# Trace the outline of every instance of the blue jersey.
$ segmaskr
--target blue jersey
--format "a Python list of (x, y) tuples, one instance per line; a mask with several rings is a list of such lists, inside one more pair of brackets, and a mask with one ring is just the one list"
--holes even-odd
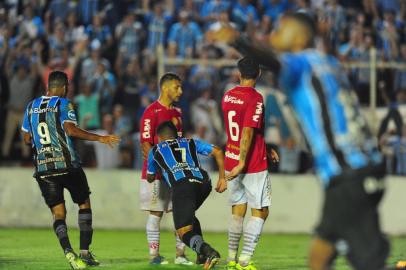
[(148, 165), (147, 174), (154, 174), (161, 172), (167, 184), (171, 187), (175, 182), (187, 179), (193, 179), (199, 181), (201, 181), (207, 177), (207, 172), (201, 168), (197, 154), (208, 155), (212, 153), (213, 149), (213, 145), (207, 143), (199, 140), (193, 139), (180, 138), (176, 139), (164, 141), (156, 145), (150, 150), (148, 158)]
[(63, 126), (64, 122), (71, 122), (76, 124), (76, 115), (72, 103), (67, 99), (55, 96), (42, 96), (31, 101), (28, 105), (25, 112), (22, 128), (23, 131), (30, 133), (32, 141), (32, 145), (34, 150), (34, 162), (37, 174), (47, 174), (61, 172), (74, 168), (81, 167), (79, 158), (74, 148), (72, 140), (66, 133)]
[(285, 93), (299, 123), (313, 155), (316, 171), (326, 186), (333, 177), (338, 175), (347, 169), (357, 169), (372, 165), (378, 165), (383, 161), (377, 147), (377, 141), (370, 131), (365, 120), (361, 114), (356, 96), (350, 85), (346, 76), (337, 59), (314, 50), (309, 49), (298, 53), (290, 53), (282, 54), (280, 58), (281, 66), (279, 77), (279, 83), (281, 88)]

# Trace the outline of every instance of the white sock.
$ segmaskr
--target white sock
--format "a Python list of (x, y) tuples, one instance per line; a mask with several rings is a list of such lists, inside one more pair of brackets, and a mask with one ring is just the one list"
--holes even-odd
[(161, 218), (157, 216), (153, 215), (150, 214), (147, 219), (146, 229), (147, 237), (149, 248), (149, 255), (152, 257), (158, 256), (159, 254), (160, 231), (160, 222)]
[(259, 240), (262, 230), (265, 221), (261, 218), (257, 217), (250, 217), (250, 218), (244, 231), (244, 242), (243, 249), (240, 255), (239, 260), (239, 264), (243, 266), (244, 266), (248, 265), (255, 250), (255, 248)]
[(182, 241), (176, 231), (175, 230), (176, 244), (176, 255), (177, 257), (182, 256), (186, 255), (185, 254), (185, 248), (186, 246)]
[(227, 261), (236, 261), (237, 254), (240, 240), (243, 230), (243, 222), (244, 218), (236, 215), (232, 215), (231, 218), (229, 225), (228, 232), (228, 257)]

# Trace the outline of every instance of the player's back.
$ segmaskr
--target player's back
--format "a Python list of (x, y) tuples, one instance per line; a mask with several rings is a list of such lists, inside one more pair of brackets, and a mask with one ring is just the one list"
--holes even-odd
[(35, 157), (36, 173), (43, 174), (67, 170), (80, 167), (80, 161), (74, 148), (72, 140), (65, 132), (63, 122), (72, 122), (76, 124), (76, 118), (73, 106), (67, 99), (55, 96), (43, 96), (33, 100), (27, 107), (23, 125), (23, 130), (31, 134)]
[(201, 181), (208, 177), (206, 171), (200, 167), (198, 156), (198, 152), (200, 154), (207, 155), (211, 153), (213, 146), (199, 140), (183, 138), (178, 138), (176, 139), (168, 140), (161, 142), (153, 147), (149, 157), (149, 163), (151, 163), (153, 159), (159, 166), (167, 183), (171, 186), (175, 183), (182, 180), (195, 181)]
[(357, 169), (372, 164), (378, 164), (381, 160), (375, 139), (370, 131), (364, 118), (360, 113), (358, 101), (346, 76), (337, 59), (314, 50), (307, 50), (302, 52), (285, 54), (281, 57), (282, 67), (279, 80), (282, 88), (286, 93), (289, 101), (301, 126), (315, 160), (316, 170), (322, 180), (326, 183), (334, 176), (339, 174), (347, 168)]
[(229, 171), (238, 164), (240, 144), (243, 127), (250, 127), (255, 129), (254, 135), (249, 155), (247, 159), (248, 164), (246, 171), (248, 173), (254, 173), (266, 170), (267, 166), (266, 148), (264, 138), (264, 106), (262, 96), (254, 88), (250, 87), (237, 86), (225, 93), (222, 102), (222, 108), (224, 116), (225, 127), (228, 139), (227, 140), (225, 159), (225, 169)]

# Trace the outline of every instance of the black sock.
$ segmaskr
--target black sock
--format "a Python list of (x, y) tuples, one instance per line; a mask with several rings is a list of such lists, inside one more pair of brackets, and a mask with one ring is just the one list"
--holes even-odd
[(68, 249), (72, 250), (67, 231), (67, 226), (65, 220), (55, 220), (53, 224), (54, 231), (58, 238), (61, 246), (64, 251), (64, 252)]
[(207, 251), (208, 251), (208, 247), (211, 247), (206, 243), (205, 243), (201, 235), (198, 234), (194, 231), (189, 231), (183, 235), (182, 240), (185, 244), (197, 253), (200, 254), (206, 255)]
[(79, 210), (78, 221), (80, 232), (80, 250), (89, 250), (89, 247), (92, 241), (93, 230), (92, 225), (92, 213), (91, 209), (81, 209)]
[(203, 236), (202, 233), (202, 232), (199, 220), (195, 217), (193, 221), (193, 231), (198, 234), (198, 235)]

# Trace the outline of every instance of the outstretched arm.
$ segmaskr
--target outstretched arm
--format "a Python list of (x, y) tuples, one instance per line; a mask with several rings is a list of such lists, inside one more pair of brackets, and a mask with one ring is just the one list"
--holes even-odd
[(78, 138), (84, 140), (93, 141), (97, 141), (101, 143), (107, 144), (111, 147), (115, 146), (120, 140), (119, 136), (113, 135), (106, 135), (104, 136), (89, 132), (80, 128), (73, 123), (71, 122), (64, 122), (64, 128), (66, 132), (67, 135), (73, 137)]
[(254, 58), (260, 65), (271, 70), (273, 72), (278, 73), (281, 67), (281, 64), (275, 52), (271, 49), (254, 41), (256, 40), (250, 40), (247, 35), (241, 35), (232, 42), (231, 45), (236, 48), (239, 52), (245, 56), (249, 56)]
[(216, 146), (214, 146), (214, 147), (211, 154), (215, 159), (218, 166), (219, 174), (217, 184), (215, 190), (220, 193), (224, 192), (227, 188), (227, 183), (225, 179), (224, 160), (224, 155), (222, 150)]

